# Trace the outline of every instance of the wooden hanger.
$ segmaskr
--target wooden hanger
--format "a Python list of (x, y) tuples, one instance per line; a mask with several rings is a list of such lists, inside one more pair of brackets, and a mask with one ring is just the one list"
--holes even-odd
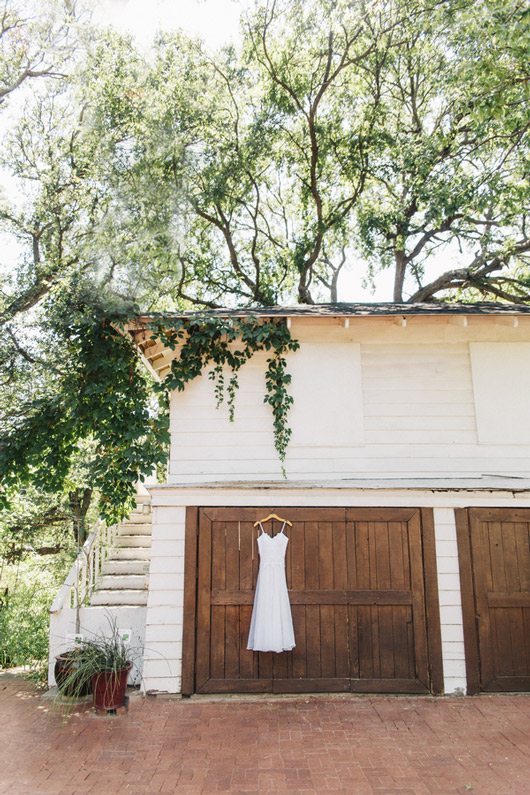
[(273, 513), (271, 513), (266, 517), (262, 519), (255, 522), (254, 527), (258, 526), (257, 525), (265, 523), (271, 520), (275, 519), (288, 525), (292, 528), (292, 522), (286, 519), (284, 519)]

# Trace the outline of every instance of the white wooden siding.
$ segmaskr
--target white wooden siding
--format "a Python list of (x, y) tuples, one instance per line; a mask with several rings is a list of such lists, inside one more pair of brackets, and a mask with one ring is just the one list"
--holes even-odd
[(423, 446), (477, 444), (472, 387), (468, 350), (466, 344), (392, 345), (375, 345), (362, 346), (363, 392), (366, 420), (366, 445), (419, 445)]
[(149, 589), (146, 615), (143, 683), (146, 690), (179, 692), (181, 688), (183, 605), (185, 508), (160, 506), (153, 509), (151, 559), (149, 578)]
[(477, 408), (477, 419), (479, 442), (486, 444), (501, 444), (506, 443), (530, 446), (530, 410), (529, 406), (530, 384), (530, 343), (497, 343), (470, 343), (470, 349)]
[[(251, 469), (249, 462), (256, 458), (258, 470), (262, 467), (272, 478), (281, 477), (281, 468), (274, 449), (270, 408), (264, 403), (266, 355), (257, 355), (241, 369), (239, 379), (239, 388), (236, 400), (236, 420), (231, 424), (226, 403), (216, 408), (213, 383), (206, 377), (196, 379), (188, 385), (182, 393), (173, 393), (171, 403), (171, 446), (170, 479), (188, 482), (198, 478), (214, 480), (238, 476), (245, 477), (245, 471)], [(247, 471), (246, 480), (255, 476)]]
[(356, 447), (364, 442), (361, 356), (360, 345), (352, 342), (337, 343), (333, 341), (323, 342), (308, 341), (288, 357), (288, 367), (292, 380), (289, 390), (294, 400), (296, 421), (292, 425), (291, 448), (340, 447)]
[(445, 693), (466, 692), (466, 678), (462, 612), (457, 541), (454, 510), (446, 508), (436, 508), (434, 512), (434, 519), (441, 628), (444, 687)]
[[(477, 477), (486, 474), (530, 477), (530, 446), (511, 436), (488, 445), (478, 438), (470, 352), (473, 335), (483, 341), (485, 331), (454, 326), (432, 327), (422, 335), (397, 326), (377, 333), (372, 329), (373, 341), (364, 326), (348, 330), (334, 326), (317, 332), (306, 323), (298, 328), (293, 320), (293, 335), (301, 341), (302, 351), (291, 355), (295, 377), (295, 403), (289, 416), (294, 438), (287, 455), (286, 467), (288, 480), (325, 480), (347, 478), (412, 478)], [(172, 397), (170, 483), (190, 484), (194, 482), (282, 480), (281, 468), (273, 443), (271, 407), (264, 403), (266, 353), (255, 357), (241, 369), (235, 422), (230, 424), (226, 405), (216, 409), (212, 383), (205, 377), (197, 379)], [(492, 336), (522, 334), (530, 337), (530, 330), (490, 326)], [(313, 406), (307, 396), (311, 395), (322, 363), (317, 399)], [(344, 389), (345, 352), (349, 350), (352, 364)], [(516, 426), (518, 418), (508, 413), (502, 422)], [(362, 400), (358, 382), (358, 350), (361, 364)], [(336, 357), (326, 354), (335, 339)], [(501, 358), (505, 345), (493, 345)], [(326, 436), (332, 437), (333, 444), (324, 444)], [(337, 370), (337, 379), (332, 378), (332, 365)]]

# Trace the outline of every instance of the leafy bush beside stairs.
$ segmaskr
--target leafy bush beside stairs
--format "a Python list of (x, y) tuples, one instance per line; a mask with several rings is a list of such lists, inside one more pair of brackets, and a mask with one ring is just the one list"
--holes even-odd
[(71, 558), (65, 555), (53, 561), (47, 559), (27, 560), (15, 566), (4, 565), (0, 578), (0, 669), (23, 666), (36, 680), (45, 681), (47, 671), (48, 651), (49, 608), (71, 564)]

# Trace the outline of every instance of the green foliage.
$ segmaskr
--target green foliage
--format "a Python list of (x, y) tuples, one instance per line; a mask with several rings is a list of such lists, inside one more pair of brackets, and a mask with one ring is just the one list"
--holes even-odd
[[(275, 447), (283, 467), (291, 430), (288, 424), (288, 413), (293, 401), (287, 389), (292, 377), (287, 373), (284, 353), (299, 349), (299, 343), (291, 338), (289, 330), (284, 322), (268, 321), (262, 322), (253, 317), (230, 319), (205, 316), (191, 319), (181, 318), (174, 320), (165, 319), (152, 324), (153, 335), (172, 350), (179, 348), (179, 357), (171, 362), (171, 373), (165, 379), (158, 389), (182, 391), (187, 383), (200, 375), (210, 362), (214, 365), (208, 376), (213, 382), (218, 407), (227, 398), (230, 420), (234, 419), (235, 397), (238, 386), (237, 374), (242, 365), (250, 359), (254, 353), (261, 351), (272, 352), (267, 361), (265, 402), (272, 406)], [(224, 371), (226, 367), (232, 374), (226, 386)]]
[(134, 287), (142, 292), (156, 280), (157, 308), (167, 308), (171, 300), (209, 306), (226, 304), (228, 295), (243, 304), (270, 305), (297, 296), (299, 301), (312, 301), (314, 266), (321, 265), (324, 241), (328, 259), (342, 246), (352, 212), (365, 179), (379, 100), (364, 90), (363, 73), (365, 63), (382, 58), (389, 46), (390, 15), (346, 4), (285, 2), (261, 7), (245, 21), (242, 54), (229, 47), (211, 57), (199, 43), (181, 35), (162, 35), (155, 44), (153, 61), (141, 63), (128, 44), (115, 38), (112, 54), (104, 47), (87, 66), (85, 77), (100, 137), (99, 149), (111, 191), (113, 234), (107, 245), (128, 275), (141, 274)]
[[(172, 310), (198, 306), (253, 305), (320, 300), (328, 289), (336, 301), (338, 274), (358, 248), (372, 275), (391, 267), (396, 274), (395, 299), (427, 300), (468, 285), (500, 299), (526, 300), (527, 287), (517, 276), (528, 263), (528, 137), (530, 16), (525, 0), (397, 0), (391, 3), (353, 3), (341, 0), (281, 0), (258, 3), (243, 19), (242, 46), (210, 54), (201, 43), (181, 33), (159, 35), (149, 59), (136, 50), (131, 39), (111, 31), (89, 30), (90, 48), (79, 41), (69, 74), (30, 96), (23, 117), (3, 149), (4, 165), (15, 177), (25, 200), (0, 209), (4, 224), (24, 248), (15, 279), (6, 283), (0, 293), (0, 323), (33, 306), (51, 289), (73, 274), (89, 274), (96, 288), (106, 283), (137, 301), (143, 309)], [(447, 278), (431, 283), (425, 276), (442, 251), (447, 253)], [(17, 74), (20, 55), (6, 47), (5, 59)], [(59, 14), (53, 25), (69, 30)]]
[[(287, 421), (288, 411), (293, 402), (293, 398), (289, 395), (287, 388), (291, 381), (291, 375), (286, 372), (286, 360), (278, 352), (273, 358), (268, 360), (268, 368), (266, 374), (266, 391), (265, 402), (271, 405), (272, 409), (275, 446), (282, 464), (284, 463), (288, 444), (292, 433)], [(286, 476), (285, 469), (283, 469), (284, 478)]]
[[(425, 273), (443, 249), (469, 274), (468, 281), (502, 299), (504, 286), (516, 301), (526, 299), (526, 286), (507, 271), (527, 262), (528, 150), (528, 12), (523, 0), (479, 0), (475, 2), (416, 0), (366, 4), (320, 0), (282, 0), (259, 3), (243, 20), (242, 52), (230, 47), (211, 56), (200, 43), (181, 34), (161, 35), (148, 62), (117, 34), (107, 34), (84, 66), (83, 74), (95, 136), (91, 136), (100, 184), (109, 185), (103, 201), (107, 212), (98, 232), (99, 262), (108, 257), (138, 300), (161, 311), (187, 306), (268, 305), (290, 301), (314, 302), (329, 292), (336, 301), (339, 272), (358, 248), (372, 275), (389, 266), (396, 272), (395, 300), (426, 300), (461, 286), (467, 277), (447, 266), (447, 278), (431, 285)], [(507, 272), (504, 283), (499, 284), (498, 270)]]
[(22, 417), (15, 417), (0, 443), (0, 468), (1, 478), (0, 505), (8, 503), (10, 491), (28, 481), (47, 492), (62, 489), (69, 475), (72, 461), (81, 440), (92, 438), (96, 451), (88, 465), (90, 486), (101, 491), (101, 514), (109, 520), (121, 517), (131, 505), (136, 481), (151, 472), (156, 463), (164, 460), (169, 439), (167, 407), (161, 399), (158, 417), (153, 414), (151, 405), (152, 395), (148, 377), (143, 371), (132, 342), (116, 328), (124, 319), (118, 312), (107, 313), (100, 307), (81, 302), (73, 307), (62, 301), (55, 306), (55, 330), (64, 345), (65, 368), (50, 394), (39, 397), (27, 405)]
[(94, 638), (82, 641), (79, 646), (79, 659), (94, 673), (105, 671), (119, 671), (129, 666), (131, 662), (131, 651), (128, 645), (123, 642), (116, 632), (109, 637)]
[(30, 485), (12, 495), (8, 509), (0, 510), (0, 566), (3, 561), (9, 565), (38, 556), (54, 556), (62, 554), (71, 554), (75, 549), (75, 540), (72, 530), (72, 518), (63, 495), (43, 492)]
[(58, 0), (47, 0), (45, 9), (38, 0), (2, 0), (0, 28), (0, 106), (7, 102), (12, 94), (18, 91), (22, 85), (37, 78), (41, 79), (50, 75), (55, 75), (72, 54), (78, 42), (75, 33), (75, 3)]
[(0, 581), (0, 668), (23, 666), (35, 672), (39, 678), (44, 678), (47, 664), (48, 650), (49, 607), (71, 563), (71, 559), (66, 553), (52, 558), (40, 558), (36, 556), (17, 566), (3, 566)]
[[(153, 334), (171, 349), (179, 348), (180, 355), (172, 363), (170, 373), (161, 384), (153, 386), (144, 372), (130, 338), (118, 329), (125, 326), (130, 308), (109, 310), (86, 300), (82, 291), (56, 301), (50, 312), (50, 323), (63, 346), (66, 368), (51, 392), (30, 401), (20, 416), (13, 417), (9, 428), (0, 441), (0, 506), (12, 506), (14, 491), (26, 482), (48, 493), (63, 489), (71, 477), (72, 464), (82, 442), (90, 453), (85, 465), (84, 481), (100, 492), (99, 510), (106, 519), (113, 520), (126, 514), (132, 503), (136, 482), (166, 460), (169, 441), (168, 395), (171, 390), (183, 390), (187, 382), (199, 376), (210, 363), (218, 405), (227, 398), (230, 418), (234, 418), (235, 397), (238, 385), (237, 372), (258, 351), (268, 351), (265, 401), (272, 406), (275, 445), (283, 465), (290, 434), (287, 418), (292, 399), (288, 393), (289, 378), (284, 353), (298, 349), (284, 322), (260, 322), (257, 318), (231, 319), (209, 317), (166, 319), (152, 322)], [(158, 411), (152, 412), (153, 390), (158, 398)], [(225, 367), (232, 373), (225, 385)]]
[[(366, 185), (358, 205), (356, 238), (374, 273), (383, 268), (392, 268), (395, 276), (393, 300), (424, 301), (453, 294), (448, 291), (471, 286), (478, 298), (486, 296), (513, 301), (527, 301), (530, 295), (524, 282), (515, 276), (518, 267), (528, 263), (530, 240), (527, 233), (527, 218), (530, 196), (526, 174), (528, 158), (529, 100), (528, 59), (523, 53), (530, 46), (530, 17), (527, 6), (519, 0), (482, 0), (467, 4), (448, 2), (400, 23), (400, 45), (390, 50), (384, 64), (378, 71), (369, 66), (366, 73), (370, 92), (381, 91), (379, 146), (372, 151)], [(445, 266), (432, 282), (426, 277), (429, 263), (447, 251)]]

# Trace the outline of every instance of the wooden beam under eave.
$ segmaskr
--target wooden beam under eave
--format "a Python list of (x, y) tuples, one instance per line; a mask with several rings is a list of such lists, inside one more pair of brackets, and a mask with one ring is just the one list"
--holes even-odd
[(447, 318), (447, 322), (451, 325), (453, 325), (465, 328), (469, 326), (469, 320), (467, 315), (458, 315), (456, 316)]
[(163, 354), (164, 352), (168, 350), (167, 346), (160, 342), (155, 342), (151, 345), (147, 346), (143, 348), (143, 352), (147, 359), (152, 360)]
[[(496, 324), (509, 327), (516, 328), (519, 326), (519, 319), (516, 315), (507, 316), (496, 316), (495, 319)], [(526, 318), (523, 319), (526, 320)]]
[(165, 350), (149, 360), (153, 368), (158, 372), (165, 367), (170, 367), (172, 362), (177, 356), (176, 352), (172, 351), (166, 348)]
[(160, 376), (157, 370), (153, 367), (151, 363), (144, 355), (140, 348), (138, 346), (138, 355), (142, 363), (147, 370), (154, 379), (158, 382), (162, 381), (161, 380)]
[[(155, 381), (160, 382), (161, 380), (158, 373), (144, 353), (144, 345), (151, 339), (151, 335), (147, 330), (136, 327), (128, 326), (123, 330), (113, 324), (113, 326), (122, 336), (130, 338), (137, 350), (138, 356), (142, 364), (149, 374), (153, 377)], [(139, 342), (137, 338), (140, 334), (143, 338), (142, 342)]]

